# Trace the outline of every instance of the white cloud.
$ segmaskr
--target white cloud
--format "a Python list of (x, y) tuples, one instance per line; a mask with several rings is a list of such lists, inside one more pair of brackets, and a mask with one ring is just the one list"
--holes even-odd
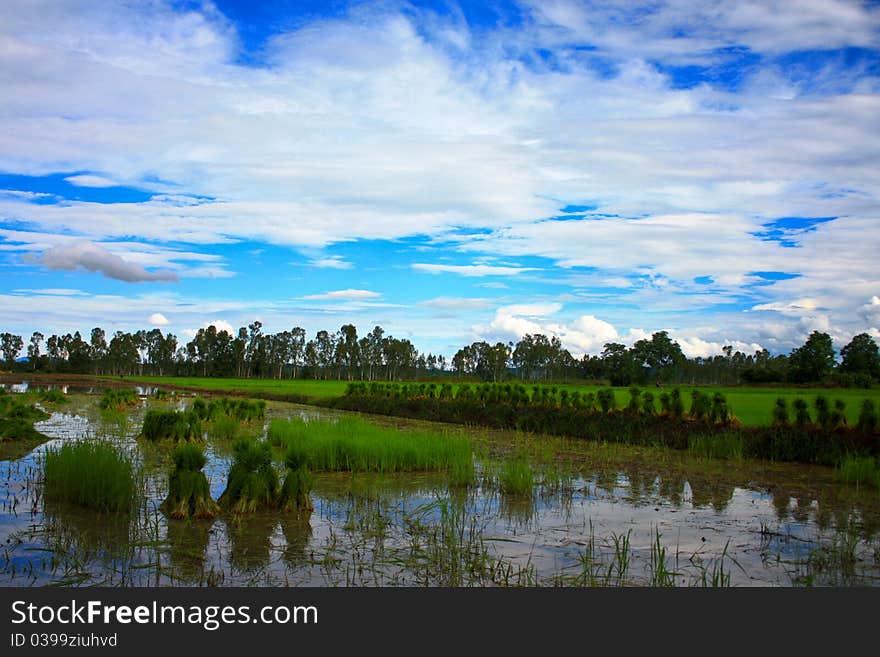
[(499, 276), (513, 276), (526, 271), (534, 271), (534, 268), (512, 267), (496, 266), (480, 264), (470, 265), (451, 265), (424, 263), (414, 263), (410, 266), (415, 270), (433, 274), (448, 273), (453, 273), (468, 277)]
[(152, 313), (148, 318), (148, 323), (152, 326), (166, 326), (170, 324), (169, 320), (161, 313)]
[(98, 245), (87, 241), (78, 241), (65, 246), (58, 246), (47, 249), (39, 257), (33, 257), (34, 261), (51, 270), (72, 271), (81, 268), (94, 272), (99, 272), (110, 278), (127, 282), (164, 281), (177, 281), (178, 277), (174, 272), (166, 271), (151, 272), (110, 252)]
[[(477, 256), (541, 256), (575, 273), (584, 268), (631, 295), (630, 319), (619, 325), (648, 324), (646, 310), (717, 312), (717, 306), (733, 302), (756, 310), (733, 319), (743, 341), (785, 345), (798, 338), (801, 319), (833, 327), (841, 335), (865, 326), (861, 306), (880, 290), (875, 251), (880, 237), (880, 181), (877, 176), (880, 82), (868, 64), (851, 64), (836, 55), (807, 76), (798, 66), (773, 64), (776, 54), (847, 47), (878, 48), (880, 9), (856, 2), (704, 2), (673, 0), (634, 8), (626, 2), (589, 3), (551, 0), (526, 4), (522, 29), (474, 32), (458, 17), (443, 18), (380, 3), (278, 35), (266, 46), (267, 65), (256, 69), (235, 64), (239, 42), (234, 28), (210, 2), (182, 11), (175, 4), (6, 2), (0, 30), (4, 128), (0, 133), (0, 171), (35, 175), (82, 170), (68, 181), (82, 185), (127, 184), (167, 194), (143, 203), (36, 202), (31, 192), (0, 193), (0, 225), (31, 231), (25, 245), (3, 230), (0, 251), (49, 251), (83, 238), (123, 260), (122, 265), (98, 253), (89, 263), (133, 280), (167, 269), (181, 276), (232, 276), (223, 260), (178, 245), (232, 244), (246, 240), (316, 250), (342, 241), (440, 236), (474, 257), (472, 265), (415, 264), (416, 272), (513, 277), (532, 268), (487, 264)], [(735, 91), (711, 80), (683, 90), (651, 62), (693, 64), (719, 70), (743, 53), (760, 53), (763, 61), (739, 69)], [(756, 236), (772, 218), (800, 216), (839, 217), (808, 232), (786, 232), (799, 248), (786, 248)], [(601, 214), (584, 221), (545, 221), (567, 203), (596, 205)], [(784, 271), (800, 277), (756, 286), (754, 271)], [(331, 255), (311, 264), (339, 269), (351, 263)], [(691, 280), (706, 275), (714, 283), (696, 295)], [(633, 273), (654, 277), (651, 283), (626, 285)], [(54, 254), (48, 258), (66, 266), (83, 260)], [(552, 66), (533, 55), (552, 52)], [(817, 308), (793, 307), (812, 298)]]
[(357, 289), (346, 289), (342, 290), (332, 291), (321, 294), (309, 295), (300, 298), (307, 300), (342, 300), (355, 301), (379, 298), (381, 294), (373, 291)]
[(345, 270), (353, 268), (353, 263), (344, 260), (341, 256), (327, 256), (329, 257), (313, 259), (309, 263), (311, 266), (319, 268), (325, 268)]
[(119, 183), (103, 176), (91, 175), (84, 174), (82, 175), (78, 175), (66, 177), (64, 180), (67, 182), (77, 186), (84, 187), (101, 188), (117, 186)]
[(481, 298), (443, 297), (438, 297), (420, 303), (419, 305), (441, 310), (468, 310), (485, 308), (491, 303), (491, 299)]

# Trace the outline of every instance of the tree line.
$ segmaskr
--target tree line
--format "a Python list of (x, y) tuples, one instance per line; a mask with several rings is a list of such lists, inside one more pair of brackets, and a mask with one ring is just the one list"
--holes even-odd
[(442, 355), (419, 352), (409, 339), (396, 339), (379, 326), (360, 338), (354, 325), (346, 324), (336, 331), (320, 330), (309, 340), (304, 328), (296, 327), (276, 333), (265, 333), (261, 322), (256, 321), (232, 334), (213, 325), (199, 329), (190, 341), (182, 344), (175, 335), (155, 329), (132, 332), (117, 331), (110, 337), (100, 326), (91, 330), (87, 340), (78, 332), (47, 337), (35, 330), (26, 346), (27, 360), (17, 360), (25, 345), (22, 337), (8, 332), (0, 334), (0, 348), (7, 370), (108, 375), (159, 375), (289, 379), (299, 378), (372, 381), (413, 379), (443, 376), (484, 381), (546, 381), (587, 380), (619, 386), (658, 384), (808, 383), (866, 387), (880, 380), (880, 353), (874, 339), (867, 332), (855, 336), (837, 355), (829, 334), (814, 330), (803, 345), (786, 354), (771, 355), (766, 349), (747, 354), (727, 346), (717, 356), (688, 358), (665, 330), (653, 333), (650, 339), (637, 340), (631, 347), (615, 342), (606, 343), (601, 353), (574, 358), (555, 335), (528, 334), (516, 342), (475, 342), (459, 349), (449, 361)]

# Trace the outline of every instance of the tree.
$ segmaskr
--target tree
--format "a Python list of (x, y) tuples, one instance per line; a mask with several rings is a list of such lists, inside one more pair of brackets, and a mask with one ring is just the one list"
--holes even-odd
[[(652, 334), (651, 340), (639, 340), (633, 345), (634, 359), (640, 365), (647, 365), (652, 371), (659, 382), (667, 380), (671, 371), (686, 360), (678, 343), (673, 341), (669, 336), (667, 331), (660, 331)], [(729, 361), (730, 350), (725, 347), (725, 355)]]
[(22, 337), (8, 332), (4, 332), (0, 338), (0, 349), (7, 364), (12, 369), (15, 365), (15, 360), (23, 347), (24, 343)]
[(876, 380), (880, 380), (880, 350), (872, 337), (866, 333), (862, 333), (853, 337), (849, 344), (843, 347), (840, 352), (842, 359), (840, 370), (849, 374), (866, 376)]
[(831, 337), (826, 333), (814, 330), (810, 335), (804, 345), (793, 350), (789, 357), (789, 378), (796, 383), (814, 383), (824, 381), (831, 373), (835, 364), (835, 353)]
[(612, 386), (628, 386), (636, 380), (638, 366), (632, 350), (627, 349), (625, 345), (618, 343), (605, 343), (601, 356), (606, 374)]
[(37, 331), (35, 331), (31, 336), (27, 351), (29, 363), (33, 371), (37, 371), (41, 355), (40, 350), (40, 345), (44, 338), (43, 334)]

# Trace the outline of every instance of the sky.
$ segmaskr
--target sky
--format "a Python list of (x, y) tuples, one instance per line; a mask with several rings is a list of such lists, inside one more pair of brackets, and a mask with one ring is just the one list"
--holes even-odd
[(600, 353), (605, 342), (631, 343), (666, 329), (689, 357), (719, 354), (723, 346), (785, 354), (816, 329), (831, 334), (838, 349), (859, 333), (880, 334), (880, 3), (843, 0), (629, 1), (528, 0), (171, 2), (5, 0), (0, 30), (0, 331), (58, 333), (161, 328), (184, 342), (209, 323), (233, 331), (258, 319), (267, 333), (303, 326), (309, 335), (351, 323), (363, 335), (377, 325), (425, 352), (447, 355), (476, 340), (515, 342), (527, 333), (556, 335), (575, 356)]

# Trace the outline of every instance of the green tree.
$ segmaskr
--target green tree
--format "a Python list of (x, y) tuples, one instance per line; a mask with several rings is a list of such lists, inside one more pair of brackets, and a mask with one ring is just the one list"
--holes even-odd
[(862, 333), (853, 337), (851, 341), (840, 350), (842, 359), (840, 370), (849, 374), (868, 376), (875, 380), (880, 380), (880, 350), (872, 337), (866, 333)]
[(24, 345), (23, 339), (20, 336), (5, 332), (0, 337), (0, 349), (6, 362), (8, 367), (13, 368), (15, 365), (15, 360)]
[(812, 383), (824, 381), (831, 373), (835, 365), (835, 353), (831, 337), (826, 333), (814, 330), (810, 335), (804, 345), (793, 350), (789, 357), (789, 378), (796, 383)]
[(31, 336), (27, 351), (29, 364), (34, 372), (39, 368), (39, 362), (41, 357), (40, 346), (45, 336), (36, 330)]

